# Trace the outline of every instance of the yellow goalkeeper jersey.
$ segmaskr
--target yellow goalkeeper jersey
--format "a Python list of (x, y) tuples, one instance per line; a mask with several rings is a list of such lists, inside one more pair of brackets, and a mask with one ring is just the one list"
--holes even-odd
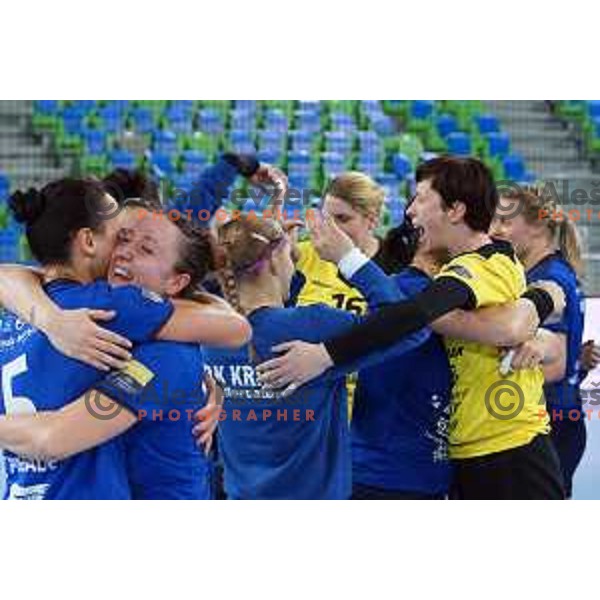
[[(444, 338), (453, 376), (453, 387), (449, 433), (449, 452), (451, 457), (457, 459), (481, 456), (525, 445), (537, 435), (549, 432), (549, 423), (543, 392), (544, 377), (540, 368), (515, 371), (503, 377), (499, 372), (500, 352), (498, 348), (457, 339)], [(454, 258), (441, 270), (437, 277), (450, 277), (459, 280), (470, 288), (476, 308), (505, 304), (517, 300), (527, 288), (524, 269), (515, 256), (511, 244), (495, 241), (474, 252), (465, 253)]]
[[(334, 264), (321, 259), (310, 241), (306, 240), (298, 243), (299, 257), (296, 267), (303, 277), (304, 281), (297, 298), (297, 305), (301, 306), (322, 303), (335, 308), (354, 312), (360, 315), (366, 314), (367, 304), (362, 294), (343, 280), (339, 275), (337, 268)], [(347, 376), (348, 404), (348, 413), (351, 418), (354, 394), (357, 380), (357, 373)]]

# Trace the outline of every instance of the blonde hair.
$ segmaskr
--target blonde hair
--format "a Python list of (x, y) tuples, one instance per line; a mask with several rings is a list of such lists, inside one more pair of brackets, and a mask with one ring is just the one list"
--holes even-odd
[[(221, 226), (217, 231), (218, 241), (217, 250), (218, 264), (217, 277), (221, 286), (224, 297), (240, 314), (244, 314), (239, 295), (238, 284), (240, 280), (257, 276), (264, 265), (270, 258), (274, 250), (287, 238), (281, 224), (275, 220), (242, 216)], [(252, 362), (256, 362), (257, 356), (254, 347), (250, 343), (250, 358)]]
[(561, 252), (578, 276), (582, 276), (583, 270), (580, 241), (576, 227), (562, 212), (561, 208), (555, 196), (539, 186), (526, 186), (519, 190), (512, 190), (502, 196), (508, 199), (515, 200), (521, 203), (521, 212), (528, 224), (543, 223), (550, 233), (554, 241), (558, 246)]
[(326, 187), (325, 194), (341, 199), (366, 218), (370, 218), (378, 221), (382, 211), (385, 195), (383, 188), (376, 183), (373, 179), (363, 173), (355, 171), (348, 171), (334, 178)]

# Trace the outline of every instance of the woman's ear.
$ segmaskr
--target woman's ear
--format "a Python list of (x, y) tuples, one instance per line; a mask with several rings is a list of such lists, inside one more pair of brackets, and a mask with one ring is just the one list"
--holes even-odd
[(74, 245), (76, 250), (85, 257), (93, 257), (95, 253), (96, 244), (93, 231), (89, 228), (83, 228), (78, 230), (73, 240)]
[(165, 287), (165, 293), (170, 297), (175, 297), (179, 294), (190, 284), (191, 278), (189, 274), (185, 273), (178, 273), (168, 278)]

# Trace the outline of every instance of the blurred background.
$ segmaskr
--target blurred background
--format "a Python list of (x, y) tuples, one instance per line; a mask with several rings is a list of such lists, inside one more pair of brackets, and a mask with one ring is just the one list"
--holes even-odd
[[(567, 216), (577, 222), (583, 243), (586, 274), (583, 284), (587, 297), (600, 296), (600, 101), (482, 101), (370, 100), (310, 101), (198, 100), (80, 101), (39, 100), (35, 101), (0, 101), (0, 262), (28, 261), (29, 255), (22, 229), (9, 218), (5, 201), (12, 190), (42, 185), (65, 174), (103, 176), (116, 167), (144, 169), (159, 181), (165, 198), (191, 189), (198, 174), (224, 150), (258, 154), (259, 160), (283, 167), (293, 188), (310, 191), (315, 203), (328, 178), (350, 169), (366, 172), (384, 186), (387, 195), (382, 230), (401, 222), (406, 202), (414, 190), (414, 171), (419, 162), (440, 153), (479, 157), (491, 167), (497, 181), (535, 182), (554, 187)], [(576, 480), (575, 497), (600, 498), (600, 483), (594, 481), (600, 462), (600, 418), (587, 424), (591, 442)], [(600, 300), (588, 302), (587, 339), (598, 334)], [(600, 374), (591, 373), (586, 385), (600, 384)], [(238, 188), (246, 190), (244, 180), (239, 180)]]

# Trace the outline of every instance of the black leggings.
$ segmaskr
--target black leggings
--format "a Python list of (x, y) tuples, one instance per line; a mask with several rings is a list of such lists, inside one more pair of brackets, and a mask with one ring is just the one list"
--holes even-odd
[(512, 449), (480, 457), (466, 459), (454, 460), (454, 476), (450, 495), (450, 499), (564, 499), (565, 495), (558, 456), (549, 435), (538, 435), (529, 444)]

